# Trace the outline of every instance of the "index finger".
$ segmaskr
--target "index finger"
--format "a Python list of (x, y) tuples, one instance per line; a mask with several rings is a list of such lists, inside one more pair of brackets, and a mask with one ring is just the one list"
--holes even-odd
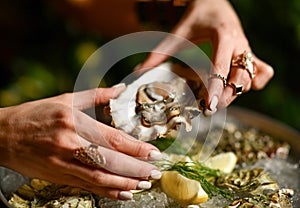
[(95, 106), (97, 106), (103, 104), (107, 104), (111, 98), (114, 98), (118, 96), (121, 92), (125, 90), (126, 87), (124, 83), (120, 83), (120, 84), (114, 86), (110, 88), (97, 88), (74, 93), (73, 96), (73, 107), (78, 108), (76, 109), (82, 110)]
[(216, 74), (214, 75), (218, 75), (217, 78), (210, 79), (208, 87), (208, 97), (207, 101), (208, 101), (207, 105), (209, 110), (213, 112), (216, 111), (216, 108), (221, 97), (224, 89), (224, 80), (220, 79), (219, 77), (223, 77), (226, 79), (228, 75), (231, 63), (227, 60), (231, 60), (233, 48), (229, 46), (225, 42), (226, 40), (221, 38), (215, 46), (214, 51), (215, 51), (212, 62), (213, 62), (213, 66), (211, 70), (211, 75)]
[(192, 46), (190, 41), (183, 37), (175, 34), (170, 34), (161, 42), (160, 42), (158, 46), (154, 49), (153, 49), (144, 62), (140, 65), (139, 65), (134, 69), (135, 73), (139, 75), (151, 69), (152, 68), (157, 66), (164, 61), (174, 54), (182, 49), (191, 47)]
[(160, 160), (162, 156), (158, 149), (154, 146), (148, 143), (143, 142), (138, 140), (122, 131), (106, 125), (95, 120), (82, 112), (79, 111), (74, 113), (74, 120), (76, 127), (77, 133), (83, 138), (87, 140), (92, 143), (111, 149), (118, 151), (131, 156), (147, 160)]

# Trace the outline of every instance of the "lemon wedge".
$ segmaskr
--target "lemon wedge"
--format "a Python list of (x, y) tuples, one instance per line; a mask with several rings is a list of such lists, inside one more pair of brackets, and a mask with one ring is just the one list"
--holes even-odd
[(203, 164), (210, 168), (214, 169), (218, 169), (224, 172), (225, 173), (231, 173), (235, 167), (237, 160), (237, 156), (232, 152), (227, 152), (225, 153), (221, 153), (212, 157), (208, 158)]
[(175, 199), (182, 205), (186, 205), (199, 204), (204, 202), (207, 201), (208, 197), (207, 193), (204, 191), (199, 182), (185, 177), (176, 171), (165, 171), (162, 175), (160, 182), (161, 188), (166, 194)]

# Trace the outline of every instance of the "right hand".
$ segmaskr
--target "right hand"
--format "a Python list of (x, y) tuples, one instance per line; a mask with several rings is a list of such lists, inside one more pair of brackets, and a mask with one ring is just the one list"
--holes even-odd
[[(0, 109), (0, 164), (30, 177), (42, 179), (55, 183), (64, 184), (80, 187), (93, 193), (116, 199), (131, 199), (132, 197), (130, 190), (143, 188), (150, 185), (149, 179), (159, 179), (161, 175), (157, 167), (147, 162), (159, 158), (160, 154), (158, 149), (150, 144), (139, 141), (121, 131), (103, 124), (93, 119), (81, 111), (96, 105), (107, 104), (110, 98), (116, 97), (120, 92), (124, 90), (125, 85), (106, 89), (101, 88), (79, 92), (73, 94), (69, 93), (50, 98), (40, 100), (26, 103), (20, 105)], [(97, 145), (99, 152), (106, 158), (106, 164), (101, 168), (97, 168), (86, 165), (75, 159), (73, 155), (75, 149), (85, 146), (91, 143)], [(91, 102), (90, 96), (95, 96), (94, 103)], [(73, 103), (74, 96), (81, 97)]]
[[(254, 61), (256, 65), (256, 76), (252, 81), (247, 71), (240, 67), (231, 68), (231, 60), (245, 51), (252, 51), (239, 19), (235, 11), (228, 0), (192, 0), (184, 15), (175, 27), (171, 30), (172, 35), (168, 36), (161, 42), (153, 50), (142, 64), (135, 69), (138, 75), (160, 64), (172, 55), (188, 46), (185, 40), (189, 40), (197, 45), (204, 42), (211, 42), (213, 50), (212, 61), (212, 68), (209, 74), (219, 74), (228, 79), (228, 83), (234, 83), (243, 86), (244, 93), (251, 89), (256, 90), (260, 90), (267, 84), (274, 74), (273, 68), (269, 65), (255, 56)], [(238, 96), (233, 93), (233, 88), (228, 85), (225, 88), (221, 79), (210, 79), (208, 86), (208, 94), (206, 100), (208, 109), (203, 113), (210, 115), (221, 109), (230, 105)]]

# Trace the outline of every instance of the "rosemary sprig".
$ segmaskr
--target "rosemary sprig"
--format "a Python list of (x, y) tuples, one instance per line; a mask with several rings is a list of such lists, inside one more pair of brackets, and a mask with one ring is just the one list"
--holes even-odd
[(208, 180), (219, 177), (223, 174), (220, 170), (212, 169), (205, 166), (199, 162), (194, 161), (192, 162), (178, 162), (174, 163), (168, 162), (164, 163), (161, 168), (166, 171), (176, 171), (180, 173), (182, 175), (190, 179), (198, 181), (201, 185), (204, 190), (208, 195), (210, 197), (220, 194), (224, 197), (232, 200), (233, 194), (232, 192), (228, 190), (222, 189), (209, 182)]

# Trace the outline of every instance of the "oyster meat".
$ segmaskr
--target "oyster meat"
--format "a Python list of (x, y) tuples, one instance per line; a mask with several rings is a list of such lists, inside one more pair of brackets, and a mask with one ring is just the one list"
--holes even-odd
[(206, 89), (203, 83), (195, 80), (192, 81), (184, 78), (176, 74), (171, 63), (165, 63), (149, 71), (144, 74), (131, 84), (127, 86), (127, 88), (118, 98), (110, 100), (110, 108), (112, 119), (112, 123), (115, 127), (124, 131), (134, 136), (143, 141), (150, 141), (160, 137), (164, 138), (173, 133), (177, 133), (178, 130), (182, 125), (186, 131), (190, 131), (192, 128), (191, 119), (199, 115), (204, 108), (200, 105), (200, 101), (204, 96), (203, 90)]

